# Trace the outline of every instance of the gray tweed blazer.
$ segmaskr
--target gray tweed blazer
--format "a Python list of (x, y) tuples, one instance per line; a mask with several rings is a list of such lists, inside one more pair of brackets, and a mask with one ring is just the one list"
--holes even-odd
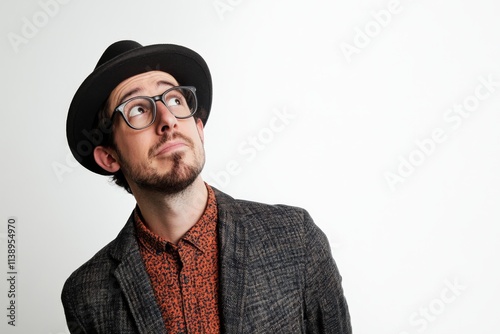
[[(219, 213), (218, 227), (220, 252), (220, 292), (221, 328), (224, 333), (352, 333), (348, 309), (341, 285), (341, 278), (331, 254), (326, 236), (314, 223), (308, 213), (303, 209), (280, 205), (268, 205), (234, 199), (215, 189)], [(65, 283), (62, 293), (62, 300), (70, 333), (167, 333), (144, 266), (136, 239), (132, 216), (117, 237), (71, 275)]]

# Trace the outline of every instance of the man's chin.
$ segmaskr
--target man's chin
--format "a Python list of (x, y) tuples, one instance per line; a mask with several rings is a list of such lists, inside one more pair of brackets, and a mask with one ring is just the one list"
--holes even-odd
[(156, 173), (147, 177), (134, 177), (133, 182), (139, 189), (165, 194), (174, 194), (182, 192), (192, 185), (200, 173), (201, 172), (192, 167), (184, 166), (184, 168), (177, 168), (174, 173), (171, 171), (164, 174), (160, 174)]
[(186, 155), (182, 152), (174, 152), (171, 154), (163, 155), (150, 160), (148, 166), (132, 166), (128, 164), (123, 164), (122, 168), (125, 175), (130, 184), (134, 184), (138, 190), (142, 190), (148, 192), (154, 192), (164, 194), (175, 194), (183, 191), (192, 185), (203, 169), (204, 159), (199, 161), (196, 158), (191, 161), (186, 161)]

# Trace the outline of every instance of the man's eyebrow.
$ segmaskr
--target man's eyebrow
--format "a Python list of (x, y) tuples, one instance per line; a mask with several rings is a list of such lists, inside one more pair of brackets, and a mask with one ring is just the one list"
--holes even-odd
[[(123, 95), (118, 104), (120, 104), (127, 100), (131, 96), (136, 94), (143, 90), (143, 88), (142, 87), (138, 87), (136, 88), (135, 88)], [(164, 86), (169, 86), (173, 87), (177, 85), (173, 83), (165, 80), (159, 80), (157, 83), (157, 87)]]
[(138, 88), (135, 88), (123, 95), (119, 101), (118, 104), (122, 104), (125, 101), (131, 96), (141, 91), (143, 89), (140, 87), (136, 87)]
[(173, 87), (177, 85), (171, 82), (165, 80), (161, 80), (157, 82), (157, 87), (164, 85)]

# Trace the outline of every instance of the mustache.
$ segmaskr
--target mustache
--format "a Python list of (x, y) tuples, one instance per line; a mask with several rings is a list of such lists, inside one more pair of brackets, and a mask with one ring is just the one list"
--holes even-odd
[(194, 143), (190, 138), (185, 135), (178, 132), (174, 132), (176, 133), (169, 133), (160, 138), (159, 142), (149, 149), (148, 154), (149, 157), (153, 157), (158, 149), (166, 143), (173, 140), (178, 139), (182, 139), (188, 146), (193, 147), (194, 147)]

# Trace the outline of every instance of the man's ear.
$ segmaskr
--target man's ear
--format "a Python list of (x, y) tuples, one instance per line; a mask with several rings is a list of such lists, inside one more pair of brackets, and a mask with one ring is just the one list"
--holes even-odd
[(115, 157), (115, 152), (110, 148), (105, 147), (101, 146), (97, 146), (94, 150), (94, 158), (96, 162), (100, 167), (109, 172), (114, 173), (116, 172), (121, 168)]

